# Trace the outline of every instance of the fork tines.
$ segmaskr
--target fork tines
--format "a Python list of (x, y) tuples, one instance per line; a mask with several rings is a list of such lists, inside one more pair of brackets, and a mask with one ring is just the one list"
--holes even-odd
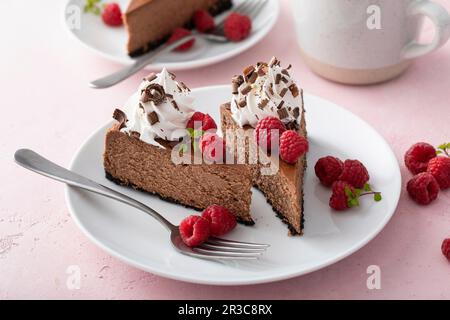
[(251, 243), (236, 241), (229, 240), (217, 238), (212, 238), (200, 246), (193, 249), (196, 253), (203, 254), (205, 258), (224, 259), (258, 259), (266, 250), (270, 246), (265, 244)]

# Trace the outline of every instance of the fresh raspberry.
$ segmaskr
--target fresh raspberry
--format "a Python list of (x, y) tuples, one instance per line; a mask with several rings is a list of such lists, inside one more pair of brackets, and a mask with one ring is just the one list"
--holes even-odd
[(435, 157), (429, 161), (427, 171), (433, 175), (442, 190), (450, 187), (450, 158), (446, 157)]
[(405, 154), (404, 158), (405, 166), (409, 169), (411, 173), (416, 174), (426, 171), (428, 163), (432, 158), (436, 157), (436, 152), (435, 148), (431, 145), (427, 143), (419, 142), (410, 147)]
[[(173, 32), (170, 38), (168, 39), (167, 44), (170, 44), (178, 40), (191, 34), (191, 31), (187, 29), (183, 28), (176, 28)], [(182, 52), (187, 51), (192, 48), (195, 42), (195, 38), (182, 44), (174, 49), (174, 51)]]
[(211, 205), (203, 211), (202, 216), (204, 218), (210, 222), (210, 232), (212, 236), (221, 236), (229, 232), (234, 229), (237, 223), (234, 215), (226, 208), (222, 206), (216, 205)]
[(213, 17), (205, 10), (199, 10), (194, 13), (193, 20), (195, 26), (198, 31), (202, 33), (205, 33), (211, 30), (215, 27), (215, 23)]
[(340, 211), (348, 209), (352, 206), (351, 201), (352, 199), (356, 199), (355, 191), (353, 186), (348, 183), (344, 181), (335, 181), (332, 186), (332, 194), (329, 201), (329, 206), (334, 209)]
[(205, 133), (200, 140), (200, 149), (205, 160), (210, 162), (223, 163), (226, 153), (226, 145), (224, 140), (215, 133)]
[(248, 37), (251, 31), (252, 25), (251, 19), (247, 16), (236, 13), (231, 13), (226, 19), (224, 25), (224, 32), (226, 37), (231, 41), (236, 41), (234, 42), (240, 41)]
[(106, 25), (115, 27), (117, 26), (121, 26), (123, 22), (122, 19), (122, 13), (120, 7), (117, 3), (109, 3), (107, 4), (106, 4), (102, 13), (102, 19)]
[(339, 178), (339, 180), (345, 181), (349, 183), (356, 188), (363, 188), (364, 185), (370, 178), (367, 170), (361, 162), (357, 160), (345, 160), (344, 163), (343, 170)]
[(444, 239), (441, 246), (441, 250), (444, 256), (450, 261), (450, 238), (446, 238), (448, 239)]
[(281, 136), (280, 141), (280, 155), (283, 160), (288, 163), (292, 164), (296, 163), (298, 159), (308, 151), (309, 145), (307, 140), (305, 137), (301, 136), (296, 132), (292, 130), (289, 130), (284, 132)]
[[(217, 126), (215, 122), (209, 114), (205, 114), (201, 112), (195, 112), (191, 118), (188, 122), (186, 127), (190, 129), (194, 129), (197, 130), (199, 129), (203, 131), (213, 130), (217, 129)], [(199, 128), (199, 125), (201, 125), (201, 128)]]
[[(271, 150), (272, 136), (270, 135), (274, 132), (271, 130), (278, 130), (278, 136), (280, 137), (287, 130), (281, 120), (276, 117), (268, 116), (270, 117), (266, 117), (259, 121), (255, 129), (255, 139), (258, 145), (264, 150)], [(278, 141), (275, 142), (278, 143)]]
[(338, 180), (343, 170), (343, 163), (340, 159), (331, 156), (327, 156), (319, 159), (316, 163), (315, 167), (315, 171), (316, 175), (324, 186), (330, 187), (334, 182)]
[(440, 188), (438, 183), (434, 177), (428, 172), (424, 172), (416, 175), (410, 180), (408, 181), (407, 186), (407, 190), (412, 199), (418, 203), (424, 205), (428, 204), (437, 198)]
[(183, 219), (179, 227), (180, 234), (183, 241), (187, 246), (192, 247), (198, 246), (204, 242), (209, 238), (210, 234), (210, 225), (209, 221), (204, 218), (200, 216), (195, 215), (191, 215)]

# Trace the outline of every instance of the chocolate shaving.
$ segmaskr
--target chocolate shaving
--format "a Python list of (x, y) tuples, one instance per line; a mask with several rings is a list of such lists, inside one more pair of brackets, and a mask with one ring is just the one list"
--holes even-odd
[(281, 73), (289, 77), (290, 77), (290, 76), (289, 72), (285, 69), (282, 69)]
[(281, 109), (284, 104), (284, 100), (282, 100), (277, 107), (277, 109)]
[(250, 85), (246, 85), (245, 87), (241, 89), (241, 94), (245, 95), (249, 93), (251, 91), (251, 87)]
[(153, 125), (160, 121), (159, 120), (157, 113), (153, 111), (154, 112), (149, 113), (147, 116), (149, 122), (152, 126)]
[(250, 65), (244, 69), (243, 72), (245, 78), (247, 81), (254, 72), (255, 70), (255, 67), (252, 65)]
[(148, 81), (150, 82), (156, 79), (157, 77), (158, 76), (154, 73), (149, 74), (146, 78), (143, 79)]
[(277, 86), (280, 82), (282, 77), (281, 74), (277, 74), (276, 76), (275, 83)]
[(269, 67), (272, 67), (279, 64), (279, 60), (275, 57), (272, 57), (272, 58), (269, 63)]
[(254, 71), (248, 79), (248, 82), (252, 84), (255, 82), (258, 76), (259, 75), (255, 72)]
[(289, 90), (290, 90), (293, 97), (297, 97), (299, 94), (299, 90), (296, 84), (292, 84), (289, 86)]
[(247, 105), (246, 100), (247, 99), (243, 98), (239, 101), (238, 105), (241, 109), (242, 108), (246, 106)]
[(176, 75), (174, 73), (170, 72), (168, 72), (172, 79), (173, 80), (177, 79), (176, 78)]
[(288, 117), (288, 115), (289, 115), (287, 110), (285, 109), (287, 108), (283, 108), (277, 111), (277, 112), (279, 116), (280, 119), (283, 119)]
[(141, 109), (144, 113), (145, 111), (145, 109), (142, 103), (140, 101), (139, 103), (139, 109)]
[(166, 93), (166, 97), (171, 98), (169, 99), (173, 99), (173, 95), (171, 94)]
[(290, 70), (292, 66), (290, 63), (287, 68), (286, 69), (286, 70)]
[(260, 102), (258, 105), (258, 106), (260, 109), (264, 109), (267, 105), (269, 101), (268, 99), (265, 99), (261, 101)]
[(285, 83), (288, 83), (290, 81), (285, 77), (284, 76), (280, 79)]
[(128, 134), (133, 138), (139, 139), (140, 137), (140, 133), (135, 131), (132, 131)]
[(177, 101), (172, 100), (174, 101), (171, 101), (172, 106), (177, 110), (179, 111), (179, 108), (177, 103), (175, 102)]
[(188, 92), (192, 91), (182, 82), (180, 82), (181, 87), (185, 90), (190, 91)]
[(141, 97), (141, 102), (145, 103), (151, 101), (156, 105), (157, 105), (163, 102), (166, 96), (164, 89), (161, 85), (157, 84), (151, 84), (142, 92)]
[(288, 88), (283, 88), (281, 92), (280, 91), (280, 96), (283, 97), (284, 97), (288, 90)]
[(270, 94), (273, 96), (274, 94), (273, 87), (272, 83), (270, 83), (269, 89), (268, 89)]
[(117, 121), (119, 122), (120, 126), (119, 125), (119, 130), (125, 127), (125, 123), (128, 121), (127, 118), (126, 114), (121, 110), (119, 109), (115, 109), (113, 113), (113, 118)]
[(294, 118), (298, 119), (296, 118), (298, 118), (300, 114), (300, 110), (299, 107), (297, 107), (293, 109), (293, 114)]
[(238, 93), (238, 89), (244, 82), (244, 80), (242, 76), (240, 75), (236, 76), (235, 75), (232, 79), (232, 94), (236, 94)]
[(266, 73), (266, 69), (265, 71), (264, 67), (260, 67), (257, 72), (258, 76), (264, 76)]

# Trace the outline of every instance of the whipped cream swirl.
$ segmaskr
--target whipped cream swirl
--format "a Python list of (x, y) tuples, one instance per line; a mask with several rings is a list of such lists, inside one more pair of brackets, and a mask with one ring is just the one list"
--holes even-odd
[(293, 123), (297, 126), (300, 122), (301, 109), (303, 105), (301, 92), (291, 77), (288, 70), (281, 67), (279, 62), (274, 56), (269, 63), (259, 63), (255, 66), (249, 66), (244, 71), (244, 75), (236, 76), (233, 79), (233, 95), (231, 103), (231, 108), (232, 116), (236, 123), (241, 127), (248, 125), (256, 127), (258, 121), (268, 116), (274, 116), (280, 118), (283, 123), (288, 124)]
[(150, 74), (141, 84), (138, 92), (129, 102), (126, 109), (127, 121), (122, 131), (134, 135), (139, 134), (139, 139), (152, 145), (164, 148), (157, 140), (162, 139), (168, 141), (179, 141), (184, 137), (188, 135), (186, 128), (187, 123), (194, 112), (193, 106), (194, 98), (190, 95), (190, 91), (181, 81), (180, 83), (175, 80), (175, 76), (164, 68), (159, 74)]

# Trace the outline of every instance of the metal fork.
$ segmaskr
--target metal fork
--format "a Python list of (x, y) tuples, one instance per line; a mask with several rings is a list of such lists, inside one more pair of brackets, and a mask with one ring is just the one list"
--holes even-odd
[(171, 242), (174, 248), (179, 252), (186, 255), (198, 258), (209, 259), (243, 259), (245, 260), (258, 259), (270, 245), (265, 244), (251, 243), (215, 238), (211, 238), (206, 242), (200, 246), (193, 248), (187, 247), (183, 242), (180, 235), (179, 227), (174, 225), (153, 209), (134, 199), (62, 167), (48, 160), (31, 150), (27, 149), (21, 149), (16, 152), (14, 156), (16, 163), (25, 168), (45, 176), (72, 186), (92, 192), (118, 201), (127, 204), (148, 214), (166, 227), (170, 233)]
[[(173, 43), (167, 45), (163, 45), (156, 49), (145, 54), (139, 58), (135, 59), (134, 63), (110, 75), (91, 82), (89, 87), (100, 89), (110, 87), (126, 79), (142, 69), (162, 54), (168, 53), (180, 45), (194, 38), (202, 38), (215, 43), (225, 43), (230, 41), (224, 36), (224, 26), (226, 15), (222, 15), (214, 20), (216, 27), (209, 33), (199, 33), (194, 30), (192, 34), (178, 40)], [(231, 9), (235, 12), (247, 15), (253, 20), (257, 17), (260, 12), (268, 2), (268, 0), (246, 0), (239, 5)]]

